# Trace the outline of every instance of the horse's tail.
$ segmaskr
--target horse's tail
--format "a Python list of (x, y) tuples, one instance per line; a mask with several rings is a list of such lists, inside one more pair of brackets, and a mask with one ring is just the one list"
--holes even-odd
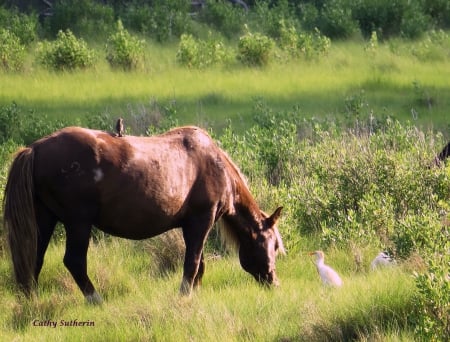
[(16, 282), (19, 286), (21, 290), (28, 294), (30, 293), (33, 283), (37, 254), (37, 225), (34, 204), (34, 185), (33, 174), (34, 154), (32, 148), (22, 148), (17, 154), (11, 166), (5, 190), (4, 203), (4, 223), (7, 233), (7, 238), (11, 254)]

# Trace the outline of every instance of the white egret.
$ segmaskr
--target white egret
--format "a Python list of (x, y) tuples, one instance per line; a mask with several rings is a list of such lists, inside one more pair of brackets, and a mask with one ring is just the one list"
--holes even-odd
[(373, 260), (371, 263), (371, 269), (374, 270), (380, 267), (382, 267), (390, 265), (394, 263), (394, 262), (390, 256), (386, 253), (384, 252), (380, 252)]
[(319, 251), (310, 252), (309, 255), (314, 255), (316, 258), (315, 263), (318, 273), (322, 280), (323, 284), (336, 287), (340, 287), (343, 283), (340, 277), (334, 269), (324, 263), (325, 256), (323, 251), (317, 250)]

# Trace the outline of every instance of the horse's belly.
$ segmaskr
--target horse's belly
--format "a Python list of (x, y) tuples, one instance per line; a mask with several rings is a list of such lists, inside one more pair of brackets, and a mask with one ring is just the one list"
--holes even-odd
[(172, 228), (179, 226), (180, 209), (179, 205), (170, 207), (168, 204), (161, 207), (161, 203), (156, 203), (153, 201), (142, 199), (136, 202), (136, 198), (129, 197), (126, 199), (102, 204), (97, 225), (102, 230), (113, 235), (131, 239), (143, 239), (158, 235)]

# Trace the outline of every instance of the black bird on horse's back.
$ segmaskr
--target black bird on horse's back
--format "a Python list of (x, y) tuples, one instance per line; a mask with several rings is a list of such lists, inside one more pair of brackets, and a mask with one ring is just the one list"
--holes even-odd
[(193, 287), (199, 285), (204, 272), (203, 246), (208, 234), (214, 223), (221, 218), (228, 233), (238, 244), (240, 261), (243, 268), (262, 283), (277, 285), (278, 281), (275, 270), (275, 259), (277, 252), (285, 252), (276, 224), (280, 216), (281, 206), (270, 216), (261, 210), (251, 194), (239, 170), (224, 151), (219, 148), (205, 131), (196, 127), (181, 127), (153, 137), (118, 136), (112, 133), (75, 127), (67, 127), (39, 140), (18, 152), (10, 168), (4, 198), (4, 217), (16, 280), (22, 291), (29, 294), (37, 283), (48, 244), (57, 222), (64, 224), (67, 239), (64, 262), (88, 302), (100, 302), (101, 298), (88, 277), (86, 255), (93, 226), (111, 235), (129, 239), (143, 239), (151, 237), (181, 226), (186, 247), (184, 266), (180, 292), (189, 296)]

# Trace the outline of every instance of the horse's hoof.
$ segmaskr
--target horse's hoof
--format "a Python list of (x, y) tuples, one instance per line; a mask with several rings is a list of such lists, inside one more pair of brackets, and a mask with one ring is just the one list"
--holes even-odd
[(92, 293), (94, 294), (86, 295), (85, 297), (88, 304), (95, 305), (100, 305), (104, 302), (103, 301), (100, 295), (96, 292)]

